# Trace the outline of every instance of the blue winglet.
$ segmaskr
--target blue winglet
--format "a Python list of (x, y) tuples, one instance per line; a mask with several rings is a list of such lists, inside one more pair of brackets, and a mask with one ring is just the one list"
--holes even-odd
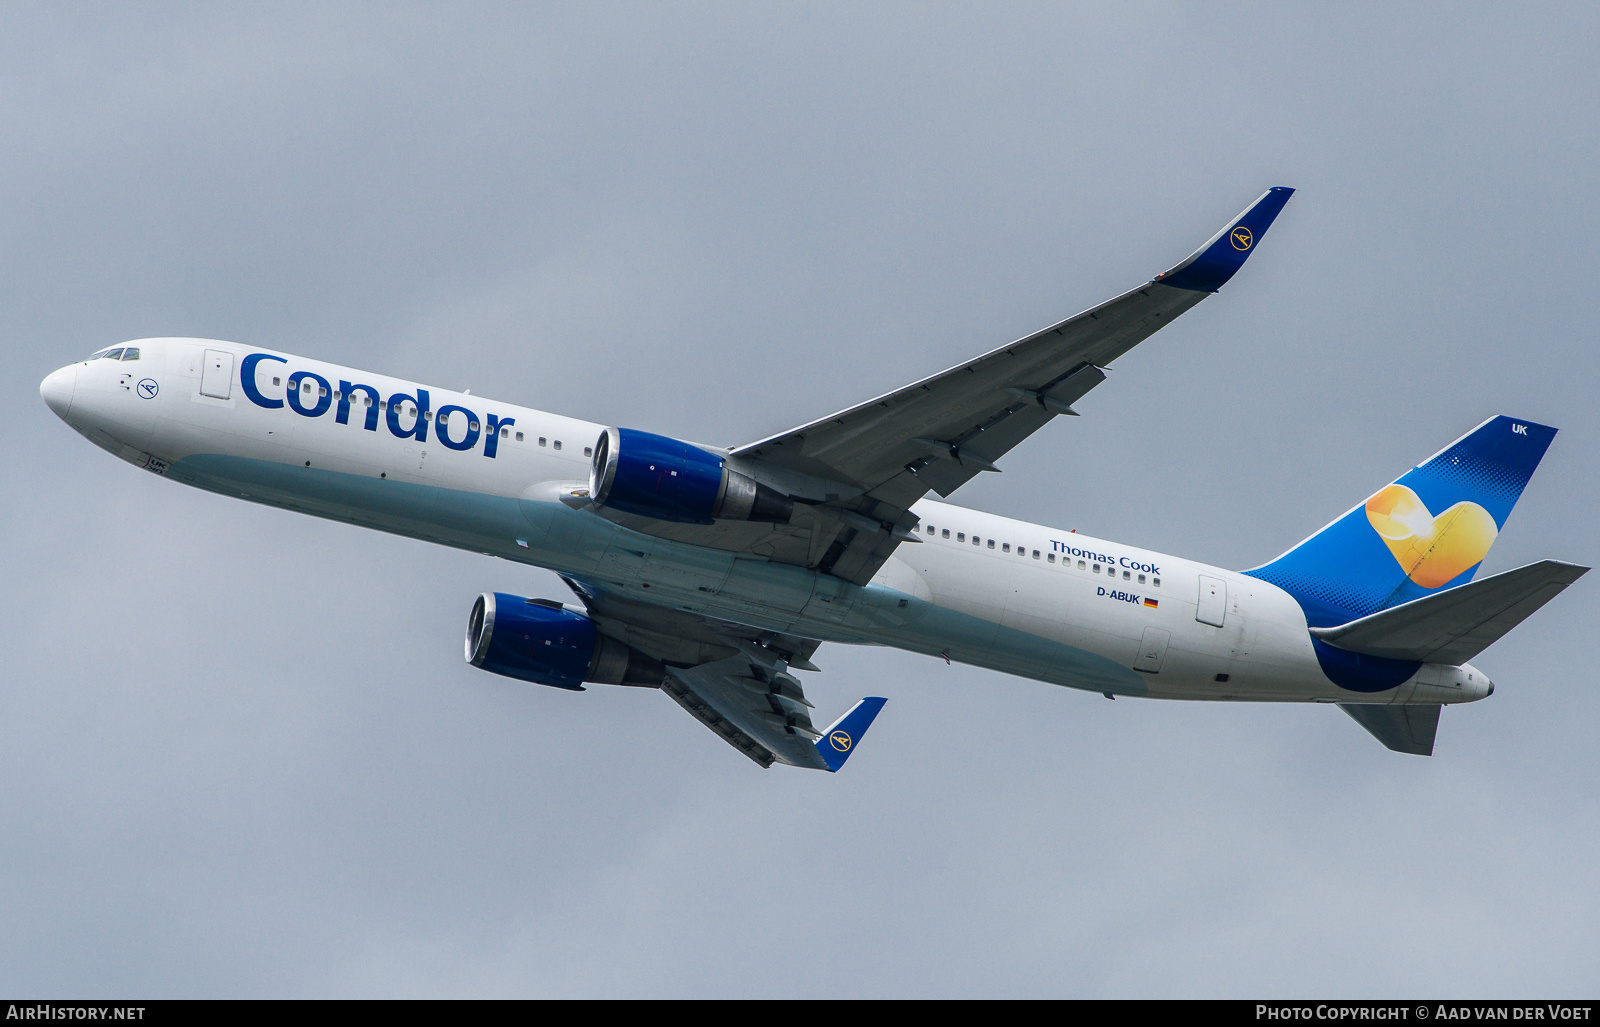
[(881, 697), (867, 697), (862, 699), (825, 731), (822, 737), (814, 743), (830, 772), (837, 772), (844, 764), (887, 700)]
[(1215, 292), (1237, 272), (1295, 190), (1288, 187), (1273, 187), (1260, 197), (1255, 203), (1187, 259), (1152, 281), (1165, 285), (1197, 291)]

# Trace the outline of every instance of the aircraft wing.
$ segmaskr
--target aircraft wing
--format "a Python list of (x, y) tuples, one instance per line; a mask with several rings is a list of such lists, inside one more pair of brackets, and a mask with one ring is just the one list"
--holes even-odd
[(720, 521), (712, 526), (670, 524), (610, 511), (602, 514), (640, 532), (807, 567), (865, 585), (902, 541), (913, 539), (918, 520), (908, 508), (931, 490), (946, 497), (979, 472), (999, 470), (995, 462), (1058, 414), (1075, 414), (1070, 405), (1106, 378), (1104, 367), (1225, 284), (1243, 264), (1294, 190), (1275, 186), (1186, 259), (1146, 283), (1100, 305), (946, 371), (795, 429), (726, 451), (728, 466), (804, 498), (789, 525)]
[(730, 745), (764, 768), (776, 762), (804, 768), (838, 771), (886, 701), (880, 697), (864, 698), (825, 728), (818, 728), (812, 720), (813, 707), (789, 667), (817, 670), (808, 658), (820, 644), (813, 640), (756, 629), (621, 597), (572, 578), (563, 578), (582, 600), (601, 631), (663, 662), (669, 671), (660, 689)]
[(874, 498), (904, 509), (931, 489), (944, 497), (981, 471), (997, 469), (993, 463), (1057, 414), (1074, 414), (1070, 405), (1104, 379), (1104, 367), (1222, 286), (1243, 263), (1294, 190), (1272, 188), (1187, 259), (1156, 278), (1098, 306), (934, 376), (789, 431), (733, 450), (733, 455), (780, 466), (818, 478), (846, 482)]

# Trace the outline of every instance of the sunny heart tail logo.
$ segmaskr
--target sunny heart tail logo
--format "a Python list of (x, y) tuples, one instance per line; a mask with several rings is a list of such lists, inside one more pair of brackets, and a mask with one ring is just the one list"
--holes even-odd
[(1411, 581), (1424, 588), (1438, 588), (1457, 578), (1485, 558), (1498, 533), (1494, 519), (1482, 505), (1468, 501), (1458, 502), (1437, 516), (1433, 515), (1413, 490), (1397, 483), (1386, 487), (1369, 499), (1365, 506), (1367, 518)]

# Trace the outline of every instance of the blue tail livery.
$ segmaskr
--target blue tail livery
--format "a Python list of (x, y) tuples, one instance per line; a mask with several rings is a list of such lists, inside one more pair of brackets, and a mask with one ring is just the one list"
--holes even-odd
[(1554, 437), (1557, 429), (1498, 415), (1486, 421), (1274, 561), (1245, 573), (1283, 588), (1299, 602), (1311, 627), (1334, 627), (1471, 580)]
[(867, 697), (862, 699), (827, 729), (814, 744), (830, 772), (837, 772), (844, 764), (887, 700), (881, 697)]

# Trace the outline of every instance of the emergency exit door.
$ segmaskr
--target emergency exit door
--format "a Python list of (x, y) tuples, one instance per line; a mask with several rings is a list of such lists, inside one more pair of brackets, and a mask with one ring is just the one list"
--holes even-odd
[(231, 394), (231, 385), (234, 369), (234, 354), (228, 351), (205, 350), (200, 391), (203, 396), (227, 400)]
[(1199, 579), (1199, 592), (1196, 621), (1218, 627), (1224, 626), (1227, 598), (1226, 584), (1222, 579), (1201, 575)]

